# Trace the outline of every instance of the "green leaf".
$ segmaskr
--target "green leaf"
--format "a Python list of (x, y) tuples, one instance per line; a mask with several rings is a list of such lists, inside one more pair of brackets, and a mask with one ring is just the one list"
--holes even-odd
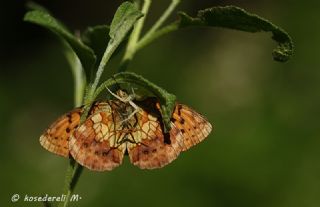
[(114, 41), (122, 41), (126, 35), (133, 26), (138, 19), (143, 16), (143, 15), (137, 7), (136, 5), (130, 2), (125, 2), (120, 5), (115, 14), (110, 27), (110, 33), (109, 31), (110, 38)]
[(176, 96), (167, 92), (167, 91), (146, 79), (141, 76), (131, 72), (122, 72), (114, 75), (114, 77), (109, 79), (100, 85), (98, 89), (96, 91), (94, 97), (96, 97), (104, 90), (105, 90), (107, 86), (108, 88), (112, 86), (112, 85), (124, 83), (133, 84), (137, 85), (141, 87), (150, 92), (158, 98), (161, 106), (161, 115), (164, 123), (165, 131), (166, 132), (167, 132), (171, 129), (170, 123), (170, 119), (172, 115), (176, 102)]
[(50, 14), (50, 13), (46, 8), (41, 5), (37, 3), (32, 1), (28, 1), (26, 4), (26, 8), (30, 10), (39, 10), (47, 13)]
[[(89, 27), (82, 33), (81, 38), (84, 44), (88, 45), (89, 47), (93, 49), (94, 52), (97, 57), (97, 59), (96, 63), (99, 63), (104, 53), (109, 41), (110, 41), (110, 36), (108, 35), (110, 30), (110, 26), (106, 25), (97, 25), (95, 26)], [(113, 54), (114, 55), (118, 54), (118, 52), (122, 49), (126, 42), (125, 40), (128, 38), (128, 34)]]
[(80, 107), (82, 104), (82, 102), (84, 94), (86, 84), (86, 80), (83, 68), (82, 69), (82, 65), (78, 57), (66, 42), (64, 41), (65, 48), (64, 53), (66, 58), (69, 63), (73, 75), (74, 87), (74, 106), (76, 107)]
[(177, 25), (181, 28), (193, 26), (207, 26), (227, 28), (249, 32), (259, 32), (263, 31), (268, 32), (272, 32), (273, 36), (272, 38), (278, 43), (278, 47), (273, 50), (273, 56), (274, 60), (278, 61), (283, 62), (287, 61), (292, 56), (294, 47), (291, 37), (282, 29), (269, 21), (257, 15), (249, 13), (243, 9), (233, 6), (227, 6), (225, 7), (215, 7), (198, 11), (197, 17), (193, 18), (182, 12), (179, 13), (180, 19)]
[(89, 27), (87, 28), (81, 36), (81, 38), (84, 44), (88, 45), (89, 47), (93, 49), (94, 52), (97, 57), (97, 61), (98, 63), (101, 59), (104, 53), (110, 39), (109, 35), (110, 27), (107, 25), (95, 25), (97, 26)]
[(24, 15), (24, 20), (28, 22), (34, 23), (38, 25), (42, 26), (54, 32), (55, 33), (68, 43), (73, 50), (77, 55), (79, 58), (87, 76), (88, 78), (91, 74), (91, 71), (93, 68), (96, 58), (95, 54), (94, 53), (91, 48), (90, 48), (84, 44), (72, 34), (68, 31), (68, 29), (57, 20), (49, 14), (46, 12), (42, 10), (35, 10), (33, 11), (27, 12), (25, 16)]
[(123, 2), (118, 8), (115, 14), (110, 27), (109, 35), (111, 39), (109, 40), (108, 45), (103, 55), (97, 70), (95, 79), (91, 86), (90, 90), (88, 93), (88, 100), (85, 100), (90, 102), (91, 98), (94, 94), (100, 80), (102, 74), (106, 65), (113, 54), (123, 40), (139, 18), (142, 17), (142, 14), (134, 4), (129, 2)]

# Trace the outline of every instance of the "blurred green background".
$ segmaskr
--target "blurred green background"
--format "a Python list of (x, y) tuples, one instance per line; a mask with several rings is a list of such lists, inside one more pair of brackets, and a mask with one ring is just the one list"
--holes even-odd
[[(216, 5), (234, 4), (269, 19), (286, 30), (294, 39), (296, 50), (293, 59), (285, 64), (272, 61), (271, 51), (276, 45), (270, 38), (270, 34), (255, 34), (219, 29), (186, 29), (163, 37), (137, 54), (129, 70), (140, 74), (178, 96), (179, 101), (191, 106), (208, 118), (215, 128), (211, 135), (202, 143), (184, 153), (173, 163), (159, 170), (142, 170), (130, 164), (127, 157), (121, 166), (110, 172), (99, 173), (84, 170), (76, 189), (82, 199), (71, 206), (143, 206), (203, 206), (226, 207), (240, 206), (253, 207), (320, 207), (320, 132), (319, 128), (320, 102), (319, 92), (320, 88), (319, 69), (320, 24), (319, 1), (275, 1), (213, 1), (184, 0), (178, 8), (194, 15), (197, 10)], [(48, 194), (61, 195), (68, 161), (44, 150), (37, 140), (46, 127), (59, 116), (73, 107), (73, 87), (72, 76), (60, 42), (53, 34), (37, 26), (22, 22), (22, 17), (25, 12), (24, 1), (3, 1), (0, 10), (1, 34), (0, 41), (0, 163), (0, 206), (42, 206), (42, 203), (10, 202), (12, 194), (37, 196)], [(36, 1), (45, 6), (57, 17), (74, 30), (83, 30), (86, 26), (109, 23), (120, 1), (48, 1)], [(169, 1), (154, 1), (146, 25), (150, 25), (161, 13)]]

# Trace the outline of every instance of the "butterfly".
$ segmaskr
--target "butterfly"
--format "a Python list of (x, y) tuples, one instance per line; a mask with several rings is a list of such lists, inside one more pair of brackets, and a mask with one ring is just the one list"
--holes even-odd
[(176, 103), (171, 119), (171, 128), (169, 132), (165, 133), (160, 111), (160, 104), (157, 99), (152, 96), (141, 101), (124, 101), (121, 99), (102, 101), (93, 103), (86, 120), (80, 125), (80, 118), (84, 111), (84, 107), (77, 108), (63, 115), (54, 122), (40, 137), (40, 144), (46, 149), (51, 152), (66, 157), (71, 156), (81, 165), (91, 170), (98, 171), (112, 170), (121, 164), (125, 154), (128, 154), (132, 164), (137, 166), (142, 169), (149, 169), (160, 168), (168, 164), (177, 158), (180, 153), (199, 143), (207, 137), (212, 129), (211, 124), (201, 115), (189, 107), (180, 103)]

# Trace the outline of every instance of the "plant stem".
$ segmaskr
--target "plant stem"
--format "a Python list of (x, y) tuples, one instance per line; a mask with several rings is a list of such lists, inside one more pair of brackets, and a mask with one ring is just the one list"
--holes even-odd
[[(83, 71), (81, 67), (81, 64), (78, 59), (73, 58), (73, 72), (75, 84), (75, 91), (74, 102), (76, 106), (83, 104), (90, 104), (93, 100), (96, 94), (96, 90), (105, 67), (107, 63), (111, 57), (113, 53), (119, 45), (121, 41), (114, 41), (111, 39), (108, 44), (97, 70), (95, 78), (92, 84), (88, 86), (88, 93), (83, 97), (84, 94), (85, 82)], [(120, 65), (118, 72), (125, 71), (129, 62), (131, 61), (134, 55), (138, 48), (142, 48), (140, 43), (140, 47), (138, 47), (138, 41), (143, 25), (151, 3), (151, 0), (144, 0), (142, 8), (143, 17), (137, 21), (129, 39), (126, 51)], [(69, 203), (70, 197), (79, 178), (81, 174), (83, 167), (76, 162), (73, 158), (70, 158), (70, 162), (67, 171), (65, 179), (64, 191), (64, 195), (66, 195), (65, 201), (60, 203), (58, 207), (67, 207)], [(181, 0), (173, 0), (168, 8), (156, 23), (150, 30), (147, 34), (146, 38), (144, 38), (146, 43), (148, 43), (155, 39), (156, 33), (160, 35), (170, 31), (174, 27), (169, 27), (165, 30), (162, 29), (157, 32), (157, 30), (163, 23), (171, 13), (176, 6)], [(84, 120), (82, 116), (86, 116), (86, 106), (85, 111), (81, 116), (81, 120)], [(162, 31), (162, 33), (158, 32)]]
[[(83, 112), (80, 118), (80, 124), (82, 124), (86, 118), (92, 102), (93, 102), (94, 98), (95, 91), (98, 85), (106, 65), (114, 52), (124, 38), (126, 34), (130, 29), (138, 18), (142, 16), (138, 11), (131, 16), (133, 21), (129, 21), (130, 25), (126, 25), (126, 21), (124, 18), (122, 23), (124, 27), (119, 29), (120, 33), (114, 32), (113, 30), (111, 37), (98, 67), (95, 78), (92, 84), (88, 85), (86, 89), (86, 93), (83, 98), (84, 86), (84, 73), (82, 67), (78, 66), (78, 59), (70, 57), (68, 58), (71, 63), (73, 71), (75, 84), (75, 105), (79, 105), (84, 104)], [(82, 171), (83, 167), (76, 162), (73, 158), (70, 158), (70, 163), (68, 167), (65, 180), (64, 193), (66, 197), (65, 201), (59, 204), (59, 207), (67, 207), (72, 193)], [(82, 81), (82, 83), (79, 82)]]
[(171, 3), (162, 15), (158, 20), (153, 26), (139, 42), (138, 45), (139, 43), (138, 49), (142, 48), (141, 45), (146, 45), (146, 42), (149, 43), (156, 38), (153, 37), (157, 31), (167, 19), (176, 7), (180, 2), (180, 0), (172, 0)]
[(108, 45), (99, 65), (98, 69), (96, 73), (95, 79), (93, 83), (89, 89), (87, 96), (85, 98), (85, 104), (91, 103), (94, 92), (97, 87), (101, 77), (104, 70), (105, 66), (109, 60), (113, 53), (116, 49), (120, 43), (121, 42), (116, 42), (111, 40), (108, 44)]
[[(65, 54), (70, 65), (72, 70), (74, 82), (74, 106), (77, 107), (81, 106), (83, 101), (84, 89), (85, 89), (86, 81), (81, 63), (79, 59), (76, 55), (75, 53), (68, 49), (66, 53)], [(68, 166), (66, 174), (64, 187), (63, 194), (66, 195), (64, 202), (59, 203), (59, 207), (67, 207), (72, 193), (79, 177), (82, 171), (82, 166), (81, 166), (77, 163), (76, 163), (72, 157), (70, 157), (69, 162), (70, 162)]]
[(156, 39), (166, 34), (177, 30), (179, 26), (178, 25), (175, 21), (174, 23), (168, 25), (156, 31), (150, 36), (148, 38), (144, 38), (140, 41), (138, 43), (136, 49), (136, 51), (138, 51), (146, 46), (152, 42)]
[(69, 203), (70, 199), (70, 197), (75, 187), (83, 169), (84, 168), (80, 165), (71, 157), (69, 161), (70, 162), (68, 167), (65, 179), (64, 194), (66, 196), (64, 202), (59, 203), (59, 207), (67, 207)]
[(126, 70), (129, 62), (131, 61), (136, 51), (136, 47), (142, 28), (144, 24), (145, 19), (149, 10), (149, 8), (151, 4), (151, 0), (144, 0), (144, 2), (142, 8), (142, 12), (144, 15), (143, 17), (139, 19), (135, 25), (133, 30), (130, 36), (125, 53), (123, 58), (120, 64), (120, 66), (118, 70), (118, 72), (121, 72)]
[[(84, 92), (85, 87), (86, 83), (86, 81), (84, 77), (84, 73), (82, 72), (81, 73), (77, 73), (75, 76), (74, 91), (75, 89), (74, 96), (74, 106), (76, 107), (80, 107), (82, 104)], [(82, 68), (81, 64), (79, 59), (78, 58), (79, 63), (78, 61), (79, 66), (79, 70), (82, 71)]]

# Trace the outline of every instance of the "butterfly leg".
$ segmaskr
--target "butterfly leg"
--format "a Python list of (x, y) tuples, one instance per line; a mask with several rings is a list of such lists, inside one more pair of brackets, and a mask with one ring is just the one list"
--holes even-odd
[(120, 122), (120, 124), (129, 120), (137, 113), (141, 110), (140, 107), (137, 106), (134, 102), (130, 101), (129, 100), (129, 104), (134, 108), (134, 111), (125, 119)]
[(130, 97), (126, 98), (123, 98), (114, 93), (107, 87), (106, 88), (111, 95), (112, 95), (119, 100), (125, 103), (129, 101), (127, 99)]
[(135, 95), (133, 88), (132, 89), (132, 95), (131, 93), (128, 97), (124, 98), (121, 97), (114, 93), (107, 87), (106, 88), (109, 92), (111, 94), (115, 97), (121, 101), (125, 103), (129, 103), (134, 109), (134, 110), (126, 119), (122, 120), (120, 124), (127, 121), (131, 119), (134, 115), (135, 114), (140, 111), (140, 107), (137, 106), (132, 100), (134, 99)]

